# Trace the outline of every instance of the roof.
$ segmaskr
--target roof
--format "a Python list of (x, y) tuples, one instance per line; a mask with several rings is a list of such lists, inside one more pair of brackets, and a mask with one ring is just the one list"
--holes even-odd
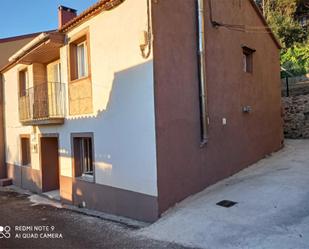
[[(58, 31), (64, 33), (69, 31), (88, 20), (98, 14), (105, 10), (105, 11), (110, 10), (115, 8), (125, 1), (126, 0), (101, 0), (87, 9), (80, 14), (64, 25), (63, 24), (62, 28)], [(264, 17), (262, 13), (256, 4), (254, 0), (249, 0), (254, 9), (265, 26), (276, 46), (280, 49), (282, 48), (280, 43), (272, 31)], [(26, 37), (31, 37), (37, 35), (41, 33), (36, 33), (27, 35), (1, 39), (0, 38), (0, 43), (3, 42), (19, 39), (22, 39)], [(13, 63), (11, 62), (3, 68), (0, 68), (0, 72), (9, 68)], [(46, 33), (51, 32), (53, 31), (47, 31), (49, 32), (44, 32)]]
[(75, 27), (88, 20), (102, 11), (106, 10), (110, 10), (116, 7), (125, 1), (126, 0), (101, 0), (84, 11), (76, 17), (64, 25), (63, 25), (61, 29), (58, 30), (61, 32), (67, 32), (74, 28)]
[(55, 59), (59, 56), (59, 48), (63, 46), (64, 42), (64, 34), (57, 32), (53, 32), (49, 33), (43, 33), (38, 36), (19, 50), (9, 58), (9, 62), (13, 62), (18, 63), (27, 64), (33, 61), (39, 62), (44, 64), (51, 61)]
[[(27, 58), (31, 57), (36, 56), (36, 58), (42, 57), (43, 60), (44, 58), (44, 51), (40, 50), (40, 48), (45, 47), (45, 50), (47, 47), (49, 52), (53, 52), (52, 51), (55, 46), (58, 50), (62, 45), (63, 47), (64, 38), (64, 34), (56, 31), (50, 32), (52, 31), (47, 31), (49, 32), (43, 32), (36, 36), (22, 47), (17, 50), (14, 54), (10, 54), (10, 58), (8, 58), (8, 62), (4, 67), (0, 68), (0, 73), (4, 72), (11, 68), (14, 64), (19, 62), (26, 63)], [(33, 51), (36, 53), (31, 53), (29, 52)], [(22, 61), (23, 57), (27, 57), (24, 60), (23, 59)]]
[[(67, 23), (58, 31), (62, 32), (66, 32), (69, 31), (75, 27), (88, 20), (99, 13), (104, 10), (110, 10), (116, 7), (126, 0), (101, 0), (95, 4)], [(264, 17), (261, 11), (256, 4), (254, 0), (249, 0), (249, 2), (250, 2), (265, 26), (271, 37), (279, 49), (283, 48), (282, 47), (280, 43), (272, 31)]]
[[(0, 39), (0, 69), (10, 62), (7, 60), (10, 58), (9, 57), (26, 44), (28, 43), (37, 36), (42, 32), (38, 33), (34, 33), (5, 38)], [(47, 33), (51, 31), (46, 31)]]
[(282, 47), (279, 41), (268, 24), (264, 17), (264, 16), (261, 11), (257, 5), (254, 0), (249, 0), (249, 1), (255, 10), (265, 26), (271, 37), (279, 49), (283, 48)]
[(0, 39), (0, 43), (10, 42), (20, 40), (34, 37), (40, 34), (41, 33), (43, 32), (37, 32), (35, 33), (34, 33), (22, 35), (11, 37), (6, 38), (2, 38)]

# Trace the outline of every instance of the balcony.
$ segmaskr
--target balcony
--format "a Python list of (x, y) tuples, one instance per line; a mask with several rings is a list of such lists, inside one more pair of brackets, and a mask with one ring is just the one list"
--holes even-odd
[(19, 102), (19, 112), (20, 122), (24, 125), (49, 125), (62, 124), (64, 123), (65, 109), (65, 87), (63, 83), (53, 82), (49, 82), (47, 83), (41, 84), (25, 90), (20, 93)]

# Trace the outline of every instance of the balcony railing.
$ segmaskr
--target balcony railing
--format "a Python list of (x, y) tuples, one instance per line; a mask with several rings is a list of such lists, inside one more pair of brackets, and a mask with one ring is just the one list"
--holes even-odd
[(19, 102), (19, 110), (20, 122), (26, 125), (37, 125), (58, 124), (62, 124), (64, 121), (65, 109), (65, 87), (63, 83), (53, 82), (49, 82), (47, 83), (41, 84), (28, 89), (20, 93)]

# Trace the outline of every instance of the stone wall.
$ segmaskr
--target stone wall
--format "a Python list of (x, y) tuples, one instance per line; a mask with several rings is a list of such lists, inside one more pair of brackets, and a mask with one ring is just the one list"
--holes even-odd
[(309, 138), (309, 94), (305, 95), (295, 96), (289, 97), (285, 97), (281, 99), (283, 99), (284, 116), (284, 133), (286, 138), (296, 139), (305, 138)]

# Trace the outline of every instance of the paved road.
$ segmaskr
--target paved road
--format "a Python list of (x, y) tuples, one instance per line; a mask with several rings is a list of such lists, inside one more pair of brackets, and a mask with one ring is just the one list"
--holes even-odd
[[(72, 248), (77, 249), (115, 248), (119, 249), (124, 248), (152, 248), (157, 249), (161, 248), (178, 249), (185, 248), (178, 245), (166, 242), (162, 242), (149, 239), (145, 239), (136, 235), (136, 229), (119, 224), (97, 218), (87, 216), (70, 210), (56, 208), (52, 206), (42, 205), (33, 205), (29, 200), (27, 195), (4, 191), (5, 190), (0, 188), (0, 226), (11, 226), (11, 239), (0, 239), (0, 249), (26, 249), (30, 248), (47, 249), (58, 249), (63, 248), (68, 249)], [(60, 237), (51, 239), (43, 238), (22, 238), (23, 236), (45, 236), (49, 236)], [(52, 231), (29, 231), (35, 229), (55, 229)], [(20, 235), (21, 238), (16, 238)]]

